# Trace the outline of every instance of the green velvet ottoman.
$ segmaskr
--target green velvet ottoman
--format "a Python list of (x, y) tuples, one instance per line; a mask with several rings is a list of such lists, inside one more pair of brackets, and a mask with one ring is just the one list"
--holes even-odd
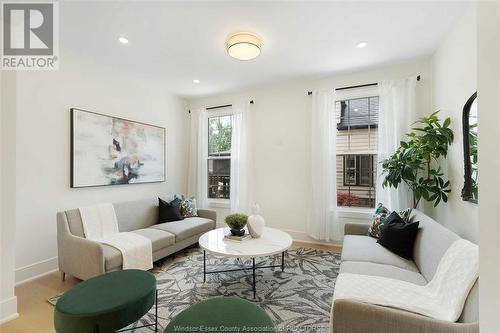
[(276, 332), (275, 327), (271, 319), (266, 312), (257, 305), (251, 302), (235, 297), (215, 297), (198, 303), (189, 307), (176, 316), (168, 325), (163, 333), (186, 332), (192, 333), (195, 332), (236, 332)]
[(102, 333), (113, 332), (134, 323), (147, 313), (156, 301), (155, 323), (145, 326), (155, 326), (155, 333), (157, 329), (157, 300), (156, 279), (151, 273), (140, 270), (122, 270), (103, 274), (82, 282), (65, 293), (56, 304), (54, 315), (54, 323), (57, 333)]

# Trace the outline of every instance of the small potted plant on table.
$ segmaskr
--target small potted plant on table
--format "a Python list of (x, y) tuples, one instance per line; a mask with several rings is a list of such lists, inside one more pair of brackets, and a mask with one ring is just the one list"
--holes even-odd
[(229, 214), (225, 219), (225, 223), (230, 227), (230, 231), (232, 235), (237, 236), (242, 236), (245, 234), (245, 230), (243, 228), (246, 226), (247, 222), (248, 216), (244, 214)]

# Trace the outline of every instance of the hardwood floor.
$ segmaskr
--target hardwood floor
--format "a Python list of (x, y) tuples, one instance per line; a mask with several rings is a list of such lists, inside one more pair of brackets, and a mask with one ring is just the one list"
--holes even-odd
[(18, 303), (18, 308), (19, 318), (18, 318), (0, 326), (0, 333), (27, 333), (36, 332), (42, 333), (55, 332), (53, 325), (53, 306), (47, 302), (48, 298), (62, 292), (66, 291), (79, 282), (79, 280), (68, 276), (64, 282), (60, 280), (60, 276), (58, 271), (29, 282), (24, 283), (16, 287), (16, 292)]
[[(80, 281), (68, 275), (63, 283), (60, 279), (58, 271), (29, 282), (27, 282), (16, 287), (16, 294), (18, 298), (18, 310), (20, 317), (0, 326), (0, 333), (29, 333), (33, 332), (40, 333), (51, 333), (55, 332), (53, 325), (53, 306), (46, 302), (48, 298), (57, 294), (66, 291), (75, 285)], [(292, 248), (303, 247), (321, 249), (340, 253), (341, 247), (332, 245), (314, 244), (299, 242), (294, 242)]]

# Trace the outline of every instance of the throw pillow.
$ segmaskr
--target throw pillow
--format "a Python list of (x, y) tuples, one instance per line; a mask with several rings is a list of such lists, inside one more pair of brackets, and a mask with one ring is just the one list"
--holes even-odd
[(198, 216), (197, 211), (197, 206), (195, 197), (185, 198), (184, 195), (176, 195), (178, 194), (174, 195), (174, 201), (175, 199), (179, 203), (181, 215), (185, 218), (188, 217), (196, 217)]
[(381, 202), (377, 206), (375, 211), (373, 215), (372, 214), (371, 224), (368, 231), (370, 236), (377, 238), (379, 238), (380, 234), (380, 229), (386, 217), (390, 212)]
[(180, 210), (180, 206), (179, 204), (175, 199), (170, 202), (165, 201), (160, 198), (158, 198), (159, 202), (159, 209), (158, 222), (156, 223), (162, 223), (182, 220), (184, 219), (181, 214)]
[(412, 210), (412, 208), (408, 208), (399, 212), (400, 217), (402, 218), (405, 223), (409, 223), (410, 222), (410, 218)]
[(381, 227), (381, 233), (382, 233), (384, 228), (390, 224), (393, 223), (399, 223), (404, 224), (407, 222), (395, 211), (393, 211), (390, 215), (386, 217), (382, 226)]
[[(375, 211), (371, 219), (371, 224), (368, 231), (370, 236), (375, 238), (379, 238), (380, 236), (382, 226), (386, 223), (386, 219), (391, 213), (389, 209), (385, 207), (381, 202), (377, 206)], [(409, 208), (399, 212), (399, 215), (405, 223), (410, 223), (410, 216), (413, 209)]]
[(390, 216), (391, 220), (390, 223), (384, 225), (382, 229), (380, 238), (378, 239), (377, 243), (383, 246), (392, 252), (406, 259), (413, 259), (413, 250), (415, 241), (418, 231), (419, 222), (405, 223), (397, 213), (393, 212)]

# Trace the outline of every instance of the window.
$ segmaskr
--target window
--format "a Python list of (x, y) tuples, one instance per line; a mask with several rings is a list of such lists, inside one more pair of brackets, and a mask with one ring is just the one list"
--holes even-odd
[(357, 98), (347, 99), (336, 101), (336, 111), (337, 129), (336, 133), (337, 167), (337, 206), (358, 207), (365, 207), (369, 208), (375, 206), (375, 182), (377, 163), (377, 136), (379, 101), (378, 95)]
[(344, 186), (354, 186), (373, 187), (373, 165), (374, 155), (357, 155), (351, 154), (349, 155), (343, 155), (344, 164), (343, 175), (343, 182)]
[(359, 98), (337, 102), (340, 103), (340, 120), (337, 125), (337, 129), (345, 131), (352, 129), (357, 129), (378, 128), (378, 111), (379, 97)]
[(208, 199), (230, 199), (230, 176), (231, 154), (231, 143), (232, 129), (231, 124), (232, 118), (231, 114), (222, 116), (210, 117), (208, 120), (208, 157), (207, 161), (208, 179)]

